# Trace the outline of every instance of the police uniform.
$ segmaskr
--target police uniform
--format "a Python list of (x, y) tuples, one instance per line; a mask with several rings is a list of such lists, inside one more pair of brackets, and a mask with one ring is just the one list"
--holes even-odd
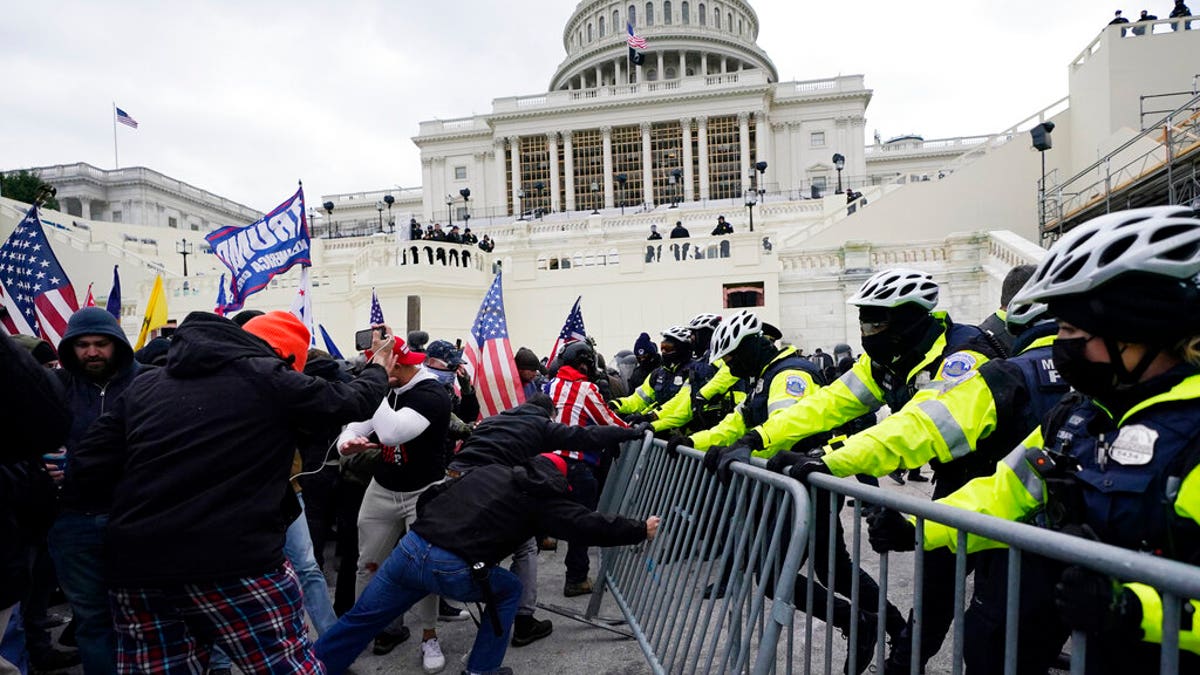
[[(1177, 384), (1136, 404), (1116, 420), (1098, 402), (1073, 394), (998, 465), (994, 474), (976, 479), (940, 502), (1010, 520), (1030, 521), (1041, 526), (1093, 534), (1102, 542), (1194, 564), (1200, 561), (1200, 369), (1183, 364), (1162, 377), (1175, 376)], [(1141, 601), (1143, 642), (1161, 643), (1162, 602), (1154, 588), (1137, 583), (1126, 585)], [(1200, 611), (1200, 602), (1194, 599), (1186, 603), (1179, 639), (1181, 649), (1200, 655), (1200, 621), (1193, 620)], [(925, 549), (957, 547), (957, 531), (947, 525), (925, 521)], [(1118, 659), (1145, 652), (1144, 645), (1114, 644), (1107, 638), (1101, 647)], [(967, 537), (968, 552), (1004, 546), (999, 543), (970, 533)], [(1051, 597), (1055, 574), (1042, 584), (1040, 597)], [(1186, 654), (1183, 663), (1200, 664)], [(1023, 586), (1037, 582), (1023, 575)], [(1063, 467), (1069, 463), (1078, 464), (1064, 472)]]
[[(672, 398), (661, 406), (653, 423), (654, 432), (684, 428), (694, 431), (699, 431), (707, 428), (730, 413), (745, 397), (745, 383), (731, 373), (727, 365), (722, 361), (714, 368), (710, 365), (707, 371), (699, 369), (693, 371), (691, 380)], [(694, 409), (698, 399), (706, 402), (699, 411)], [(693, 391), (699, 391), (699, 396), (693, 396)]]
[(633, 394), (616, 400), (614, 409), (621, 414), (643, 413), (672, 400), (685, 387), (687, 382), (700, 375), (701, 377), (714, 371), (712, 366), (700, 360), (694, 359), (685, 364), (673, 366), (663, 365), (653, 370), (643, 383), (636, 388)]

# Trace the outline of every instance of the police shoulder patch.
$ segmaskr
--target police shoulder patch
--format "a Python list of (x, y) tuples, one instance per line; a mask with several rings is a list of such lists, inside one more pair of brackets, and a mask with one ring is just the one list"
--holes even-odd
[(802, 377), (795, 375), (788, 376), (785, 384), (787, 393), (792, 396), (797, 397), (803, 396), (807, 388), (807, 384)]
[(939, 375), (942, 379), (957, 382), (967, 378), (974, 370), (979, 360), (973, 355), (963, 352), (958, 352), (945, 359), (940, 370)]

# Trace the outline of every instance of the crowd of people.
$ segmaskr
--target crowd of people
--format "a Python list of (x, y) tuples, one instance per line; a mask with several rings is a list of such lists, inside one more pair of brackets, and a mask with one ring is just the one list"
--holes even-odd
[[(593, 593), (588, 546), (629, 546), (657, 536), (659, 518), (628, 519), (594, 511), (621, 444), (655, 434), (671, 455), (686, 446), (704, 452), (704, 467), (728, 484), (734, 463), (761, 457), (770, 469), (806, 483), (812, 475), (853, 476), (866, 484), (931, 465), (935, 501), (1200, 565), (1200, 218), (1187, 208), (1159, 207), (1110, 214), (1081, 225), (1056, 242), (1040, 265), (1014, 268), (1005, 279), (997, 311), (979, 325), (961, 324), (937, 309), (942, 289), (928, 272), (890, 268), (870, 276), (848, 302), (857, 309), (863, 355), (842, 344), (806, 355), (754, 312), (706, 313), (638, 337), (607, 364), (591, 340), (569, 341), (549, 360), (522, 346), (513, 358), (525, 402), (485, 419), (460, 344), (416, 331), (399, 337), (386, 325), (373, 326), (371, 347), (347, 362), (311, 348), (305, 324), (289, 313), (247, 310), (231, 318), (197, 312), (135, 354), (115, 318), (97, 307), (76, 311), (59, 346), (32, 339), (0, 338), (8, 441), (0, 458), (0, 627), (22, 622), (26, 644), (0, 654), (51, 671), (82, 662), (86, 673), (341, 673), (367, 648), (386, 655), (421, 630), (413, 655), (430, 674), (446, 668), (437, 621), (467, 619), (462, 603), (481, 603), (480, 624), (464, 673), (503, 673), (506, 650), (550, 637), (554, 624), (537, 616), (538, 551), (566, 545), (564, 597)], [(1088, 673), (1136, 672), (1157, 661), (1163, 606), (1154, 588), (1026, 554), (1022, 566), (1017, 672), (1047, 672), (1072, 629), (1090, 632)], [(857, 673), (870, 666), (880, 623), (891, 642), (882, 672), (899, 674), (937, 654), (954, 618), (955, 530), (925, 520), (921, 617), (884, 601), (871, 574), (853, 564), (829, 500), (817, 500), (813, 601), (820, 608), (833, 595), (832, 625), (847, 636), (857, 627)], [(966, 614), (964, 659), (971, 673), (999, 672), (1004, 662), (1007, 555), (988, 539), (966, 537), (975, 596)], [(911, 518), (869, 506), (869, 543), (879, 551), (911, 551), (919, 540)], [(46, 600), (57, 585), (71, 604), (74, 650), (52, 647), (47, 630)], [(1180, 637), (1184, 670), (1200, 666), (1200, 601), (1186, 601)], [(703, 591), (706, 600), (721, 598), (732, 569)], [(792, 607), (806, 607), (809, 583), (796, 582)], [(323, 572), (335, 566), (333, 595)], [(324, 560), (332, 543), (338, 562)]]
[(459, 226), (453, 225), (444, 230), (439, 222), (423, 227), (413, 218), (410, 222), (410, 239), (414, 241), (423, 240), (445, 242), (453, 244), (461, 244), (467, 246), (478, 246), (481, 251), (488, 252), (494, 251), (494, 242), (487, 233), (481, 239), (474, 234), (469, 226), (465, 226), (460, 230)]
[[(1174, 5), (1169, 15), (1171, 19), (1187, 18), (1194, 15), (1183, 0), (1174, 0)], [(1122, 10), (1115, 10), (1114, 17), (1108, 25), (1118, 25), (1131, 23), (1124, 15)], [(1155, 21), (1159, 19), (1158, 15), (1151, 14), (1149, 10), (1143, 9), (1135, 22)], [(1146, 29), (1142, 26), (1136, 26), (1122, 30), (1122, 36), (1129, 34), (1138, 36), (1145, 35)], [(1190, 30), (1190, 22), (1181, 22), (1184, 30)]]

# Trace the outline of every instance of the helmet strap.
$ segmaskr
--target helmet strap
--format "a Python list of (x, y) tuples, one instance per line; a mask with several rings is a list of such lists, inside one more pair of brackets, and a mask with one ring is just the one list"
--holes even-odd
[(1157, 345), (1145, 344), (1146, 350), (1142, 357), (1132, 370), (1126, 369), (1122, 356), (1123, 350), (1116, 339), (1106, 337), (1102, 340), (1106, 348), (1115, 373), (1119, 382), (1125, 385), (1132, 385), (1137, 384), (1155, 359), (1162, 352), (1162, 347)]

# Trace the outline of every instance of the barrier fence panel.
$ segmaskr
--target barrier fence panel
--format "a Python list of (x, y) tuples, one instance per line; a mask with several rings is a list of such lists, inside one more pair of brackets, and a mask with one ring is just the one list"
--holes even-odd
[[(968, 532), (1004, 544), (1003, 548), (987, 551), (991, 564), (1003, 561), (1004, 576), (989, 575), (986, 582), (976, 579), (975, 592), (978, 596), (981, 583), (990, 584), (992, 593), (1004, 590), (1002, 671), (1007, 675), (1027, 672), (1017, 638), (1021, 631), (1044, 626), (1048, 617), (1022, 615), (1022, 598), (1029, 599), (1031, 591), (1047, 584), (1036, 576), (1049, 558), (1052, 570), (1074, 564), (1126, 582), (1140, 582), (1157, 589), (1162, 599), (1162, 645), (1159, 664), (1146, 663), (1139, 671), (1174, 675), (1180, 671), (1179, 629), (1183, 618), (1182, 604), (1200, 596), (1200, 567), (1118, 547), (1067, 534), (954, 508), (889, 490), (817, 474), (810, 478), (814, 523), (809, 533), (811, 548), (816, 546), (816, 535), (823, 525), (816, 520), (827, 517), (830, 542), (827, 578), (815, 579), (830, 589), (838, 587), (833, 555), (835, 528), (844, 518), (852, 526), (849, 546), (855, 576), (863, 559), (861, 544), (863, 514), (870, 509), (889, 508), (916, 517), (916, 547), (912, 554), (913, 586), (911, 605), (915, 617), (912, 636), (913, 647), (908, 673), (920, 673), (920, 643), (927, 620), (922, 620), (922, 580), (930, 551), (924, 551), (924, 521), (944, 523), (957, 529), (953, 580), (941, 578), (938, 583), (953, 584), (953, 628), (946, 636), (951, 642), (948, 659), (928, 664), (926, 672), (963, 673), (964, 652), (971, 637), (965, 633), (966, 578), (982, 553), (966, 554)], [(883, 670), (885, 609), (889, 572), (897, 570), (896, 557), (910, 554), (880, 553), (875, 566), (880, 589), (879, 605), (868, 608), (879, 616), (874, 659), (877, 672)], [(1076, 630), (1067, 641), (1064, 633), (1062, 648), (1070, 651), (1070, 672), (1075, 675), (1096, 671), (1096, 662), (1089, 663), (1087, 634)], [(815, 554), (808, 561), (809, 600), (803, 610), (808, 613), (803, 661), (806, 674), (811, 670), (813, 656), (812, 623)], [(831, 673), (830, 632), (826, 632), (823, 672)], [(859, 587), (854, 585), (849, 600), (852, 615), (860, 609)], [(837, 507), (840, 497), (854, 498), (854, 508), (843, 515)], [(824, 617), (835, 617), (832, 593), (824, 609)], [(849, 659), (855, 660), (856, 635), (851, 629)], [(831, 507), (818, 514), (818, 500), (827, 500)], [(849, 672), (861, 671), (865, 664), (848, 663)], [(1103, 643), (1103, 634), (1092, 639)], [(1029, 582), (1027, 571), (1037, 583)], [(940, 655), (947, 654), (944, 644)]]
[[(809, 514), (808, 499), (803, 487), (795, 481), (748, 464), (735, 464), (733, 480), (726, 487), (702, 469), (703, 454), (685, 447), (675, 458), (666, 453), (664, 443), (649, 441), (627, 447), (611, 471), (600, 501), (602, 511), (640, 518), (658, 514), (662, 519), (657, 538), (640, 546), (603, 549), (598, 573), (600, 584), (589, 605), (587, 617), (596, 617), (605, 591), (611, 595), (642, 648), (654, 673), (775, 672), (779, 659), (777, 649), (783, 629), (788, 628), (788, 654), (792, 646), (793, 596), (805, 545)], [(792, 658), (783, 658), (786, 672), (791, 672)]]

